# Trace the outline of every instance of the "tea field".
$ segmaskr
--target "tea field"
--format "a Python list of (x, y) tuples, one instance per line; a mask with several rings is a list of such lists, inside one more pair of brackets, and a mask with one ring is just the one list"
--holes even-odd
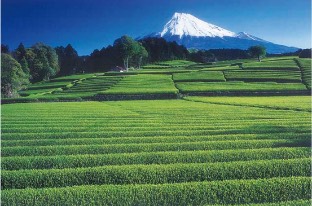
[(281, 57), (277, 58), (265, 58), (261, 63), (250, 59), (226, 61), (211, 63), (198, 63), (182, 60), (159, 62), (126, 72), (113, 72), (71, 75), (33, 84), (25, 90), (19, 92), (21, 97), (1, 100), (1, 205), (19, 206), (64, 205), (133, 205), (152, 206), (157, 205), (178, 206), (200, 205), (204, 206), (231, 205), (275, 206), (280, 205), (311, 205), (311, 60), (294, 57)]
[(281, 97), (274, 103), (262, 96), (257, 102), (252, 99), (245, 101), (249, 103), (237, 105), (227, 101), (225, 97), (189, 97), (184, 100), (150, 100), (128, 101), (28, 103), (2, 105), (2, 172), (1, 177), (2, 205), (219, 205), (264, 205), (310, 205), (310, 131), (310, 124), (309, 100), (306, 96), (298, 105), (298, 97)]
[(32, 102), (70, 101), (99, 100), (122, 100), (145, 99), (176, 99), (182, 96), (188, 95), (195, 96), (201, 95), (218, 96), (239, 96), (246, 95), (250, 96), (269, 95), (311, 95), (311, 60), (301, 59), (291, 56), (290, 57), (274, 58), (268, 58), (259, 63), (249, 59), (241, 60), (223, 61), (215, 63), (208, 63), (202, 64), (181, 60), (161, 62), (150, 65), (144, 66), (143, 69), (131, 70), (128, 72), (110, 72), (94, 74), (82, 74), (56, 78), (51, 80), (30, 85), (27, 89), (19, 92), (22, 97), (10, 99), (3, 99), (1, 103)]

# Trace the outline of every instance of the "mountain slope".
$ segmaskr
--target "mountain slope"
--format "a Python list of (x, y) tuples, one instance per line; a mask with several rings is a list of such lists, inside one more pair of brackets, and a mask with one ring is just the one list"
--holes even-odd
[(243, 32), (236, 33), (206, 22), (199, 19), (190, 14), (182, 13), (175, 13), (172, 18), (168, 21), (161, 32), (155, 32), (140, 39), (151, 37), (162, 37), (169, 41), (175, 41), (179, 44), (186, 46), (187, 48), (200, 49), (248, 49), (250, 46), (259, 45), (266, 47), (268, 53), (280, 53), (293, 52), (298, 50), (300, 48), (290, 47), (276, 44), (262, 39), (250, 34)]
[(222, 28), (217, 26), (203, 21), (189, 14), (179, 13), (175, 13), (170, 21), (165, 25), (163, 30), (160, 34), (162, 37), (167, 35), (183, 37), (183, 36), (204, 37), (219, 37), (230, 36), (234, 37), (235, 33)]

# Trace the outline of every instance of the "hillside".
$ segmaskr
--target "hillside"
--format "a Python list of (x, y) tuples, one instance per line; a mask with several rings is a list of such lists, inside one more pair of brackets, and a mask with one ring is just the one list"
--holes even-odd
[(304, 95), (309, 94), (311, 75), (309, 75), (309, 60), (304, 60), (293, 57), (285, 57), (281, 58), (268, 58), (260, 62), (248, 59), (244, 60), (236, 60), (205, 64), (197, 64), (193, 62), (185, 61), (171, 61), (145, 66), (141, 69), (128, 72), (114, 72), (74, 75), (52, 79), (51, 81), (33, 84), (26, 90), (20, 92), (21, 98), (13, 99), (3, 99), (3, 103), (9, 102), (58, 101), (106, 100), (139, 99), (159, 99), (178, 98), (185, 95), (220, 95), (224, 96), (231, 95)]
[(237, 60), (203, 64), (179, 60), (158, 63), (146, 66), (142, 69), (128, 72), (115, 72), (71, 75), (33, 84), (26, 90), (19, 92), (24, 96), (16, 99), (2, 99), (2, 103), (11, 103), (2, 105), (1, 158), (1, 204), (5, 206), (18, 205), (93, 205), (144, 205), (148, 206), (161, 205), (167, 206), (178, 205), (310, 205), (311, 193), (311, 110), (310, 81), (311, 61), (292, 57), (268, 58), (259, 63), (254, 60)]

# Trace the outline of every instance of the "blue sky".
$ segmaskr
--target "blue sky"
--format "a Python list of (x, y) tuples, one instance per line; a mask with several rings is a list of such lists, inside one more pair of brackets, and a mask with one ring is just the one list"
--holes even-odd
[(157, 31), (161, 31), (166, 22), (170, 19), (174, 12), (182, 12), (189, 13), (205, 21), (235, 32), (243, 31), (275, 43), (304, 48), (311, 47), (311, 0), (305, 0), (62, 0), (2, 0), (1, 29), (2, 43), (9, 45), (10, 49), (15, 49), (21, 41), (28, 47), (37, 42), (43, 42), (54, 47), (71, 43), (81, 56), (89, 54), (95, 49), (99, 49), (113, 43), (115, 39), (125, 34), (135, 37)]

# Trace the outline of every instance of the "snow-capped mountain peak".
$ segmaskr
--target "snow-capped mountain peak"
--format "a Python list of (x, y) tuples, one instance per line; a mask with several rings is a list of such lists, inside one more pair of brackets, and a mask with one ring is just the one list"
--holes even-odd
[(235, 37), (242, 39), (252, 40), (264, 42), (268, 42), (260, 38), (254, 36), (245, 32), (240, 32), (236, 34)]
[(175, 42), (188, 48), (197, 49), (240, 49), (247, 50), (250, 46), (261, 45), (266, 47), (268, 53), (276, 54), (278, 53), (293, 52), (298, 50), (298, 48), (275, 44), (252, 35), (244, 32), (235, 33), (215, 25), (206, 22), (201, 20), (190, 14), (184, 13), (175, 13), (172, 17), (170, 21), (166, 23), (166, 24), (161, 32), (156, 32), (137, 38), (138, 40), (153, 37), (159, 38), (160, 37), (164, 38), (166, 41)]
[(197, 18), (190, 14), (184, 13), (178, 13), (176, 12), (171, 19), (164, 27), (162, 32), (160, 32), (160, 36), (163, 37), (168, 35), (173, 36), (179, 36), (181, 39), (183, 35), (184, 36), (207, 37), (221, 37), (221, 38), (226, 36), (230, 37), (234, 37), (236, 35), (235, 33), (217, 26), (203, 21)]

